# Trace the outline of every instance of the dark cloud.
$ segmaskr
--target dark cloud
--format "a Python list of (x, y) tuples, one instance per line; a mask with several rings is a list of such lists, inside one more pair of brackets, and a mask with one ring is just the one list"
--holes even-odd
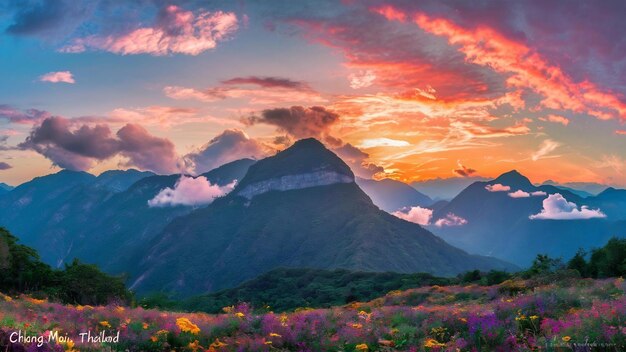
[(342, 160), (348, 164), (354, 173), (359, 177), (369, 179), (379, 173), (384, 173), (384, 168), (375, 164), (366, 161), (369, 157), (369, 155), (358, 148), (348, 143), (333, 150)]
[(93, 11), (99, 2), (94, 0), (81, 1), (49, 0), (36, 0), (34, 1), (15, 1), (7, 8), (12, 14), (12, 21), (6, 29), (6, 33), (19, 36), (38, 36), (44, 38), (50, 38), (56, 36), (66, 36), (75, 30)]
[(185, 161), (189, 170), (197, 174), (201, 174), (226, 163), (240, 159), (247, 158), (258, 159), (269, 155), (273, 150), (270, 148), (246, 135), (243, 131), (235, 129), (227, 129), (194, 152), (185, 156)]
[(75, 128), (71, 120), (61, 117), (50, 117), (34, 128), (24, 142), (17, 146), (21, 149), (29, 149), (40, 153), (60, 167), (75, 170), (86, 170), (92, 167), (96, 162), (108, 159), (118, 154), (127, 158), (126, 164), (161, 173), (173, 173), (177, 171), (175, 150), (173, 143), (166, 139), (153, 136), (140, 126), (132, 124), (128, 124), (118, 131), (115, 137), (107, 124), (97, 124), (93, 126), (82, 125)]
[(4, 119), (11, 123), (22, 124), (36, 124), (42, 121), (46, 118), (52, 116), (49, 112), (41, 110), (35, 109), (30, 109), (22, 111), (15, 108), (9, 105), (4, 104), (0, 104), (0, 119)]
[[(279, 108), (263, 110), (260, 116), (250, 116), (244, 119), (244, 123), (251, 125), (261, 123), (276, 126), (279, 132), (286, 133), (292, 137), (299, 139), (312, 137), (324, 140), (329, 137), (329, 130), (332, 125), (339, 120), (339, 115), (321, 106), (304, 107), (300, 106), (293, 106), (289, 108)], [(331, 137), (331, 141), (335, 142), (338, 140)]]
[(169, 139), (157, 137), (152, 135), (144, 128), (136, 124), (127, 124), (117, 132), (119, 153), (129, 159), (125, 164), (138, 167), (142, 169), (151, 170), (160, 173), (175, 173), (179, 171), (178, 160), (174, 145)]
[(12, 168), (13, 167), (9, 164), (5, 162), (0, 162), (0, 170), (7, 170)]
[(250, 84), (259, 86), (265, 88), (284, 88), (296, 90), (311, 90), (310, 86), (304, 82), (291, 80), (287, 78), (275, 77), (269, 77), (250, 76), (246, 77), (237, 77), (220, 82), (225, 85), (237, 85)]
[(476, 170), (465, 166), (459, 161), (457, 161), (458, 168), (453, 170), (453, 173), (459, 176), (464, 177), (469, 177), (477, 172), (476, 171)]

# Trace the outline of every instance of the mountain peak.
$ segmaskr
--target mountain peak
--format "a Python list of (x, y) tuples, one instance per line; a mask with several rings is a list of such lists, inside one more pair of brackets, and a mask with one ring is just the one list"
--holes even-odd
[(341, 183), (354, 183), (354, 175), (347, 164), (317, 140), (313, 138), (308, 138), (296, 142), (290, 147), (270, 157), (260, 160), (250, 167), (246, 175), (238, 186), (238, 194), (250, 198), (255, 195), (273, 190), (283, 190), (304, 188)]
[(526, 190), (535, 188), (532, 184), (529, 179), (514, 169), (502, 174), (489, 183), (494, 184), (501, 184), (506, 186), (510, 186), (512, 190), (519, 189)]

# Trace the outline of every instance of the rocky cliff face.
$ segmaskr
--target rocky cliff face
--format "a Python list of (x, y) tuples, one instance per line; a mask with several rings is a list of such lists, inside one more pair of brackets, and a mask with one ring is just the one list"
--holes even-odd
[(247, 186), (237, 193), (240, 196), (250, 199), (258, 195), (271, 191), (283, 191), (301, 189), (319, 186), (324, 186), (343, 183), (350, 183), (354, 182), (354, 178), (347, 175), (332, 171), (319, 171), (309, 173), (294, 175), (288, 175), (257, 182)]

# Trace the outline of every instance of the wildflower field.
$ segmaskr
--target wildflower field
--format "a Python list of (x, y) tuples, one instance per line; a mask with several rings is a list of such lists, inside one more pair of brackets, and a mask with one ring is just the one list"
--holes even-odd
[[(594, 280), (569, 278), (548, 282), (533, 280), (510, 280), (494, 286), (432, 286), (393, 292), (369, 302), (358, 302), (330, 309), (314, 309), (302, 308), (290, 313), (273, 313), (270, 306), (255, 310), (245, 303), (225, 308), (222, 314), (180, 313), (115, 306), (70, 306), (34, 299), (27, 296), (16, 297), (0, 296), (0, 350), (17, 351), (258, 351), (544, 351), (615, 351), (626, 350), (626, 285), (623, 279)], [(88, 331), (94, 334), (119, 335), (118, 342), (89, 343), (80, 341), (79, 333)], [(44, 336), (45, 343), (38, 347), (36, 342), (8, 344), (11, 334), (19, 331), (26, 336)], [(55, 333), (59, 336), (70, 336), (72, 341), (48, 342), (47, 338)]]

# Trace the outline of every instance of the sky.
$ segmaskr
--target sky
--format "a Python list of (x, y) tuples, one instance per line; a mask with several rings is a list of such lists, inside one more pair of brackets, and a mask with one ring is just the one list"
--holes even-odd
[(495, 177), (514, 168), (537, 183), (550, 179), (559, 182), (594, 182), (626, 188), (626, 41), (625, 2), (621, 1), (406, 1), (172, 1), (52, 0), (48, 1), (5, 1), (0, 6), (0, 181), (14, 185), (66, 168), (100, 174), (103, 170), (134, 168), (164, 174), (180, 173), (199, 174), (227, 162), (246, 157), (261, 158), (282, 150), (301, 138), (316, 137), (345, 160), (359, 177), (392, 178), (407, 182), (454, 177)]

